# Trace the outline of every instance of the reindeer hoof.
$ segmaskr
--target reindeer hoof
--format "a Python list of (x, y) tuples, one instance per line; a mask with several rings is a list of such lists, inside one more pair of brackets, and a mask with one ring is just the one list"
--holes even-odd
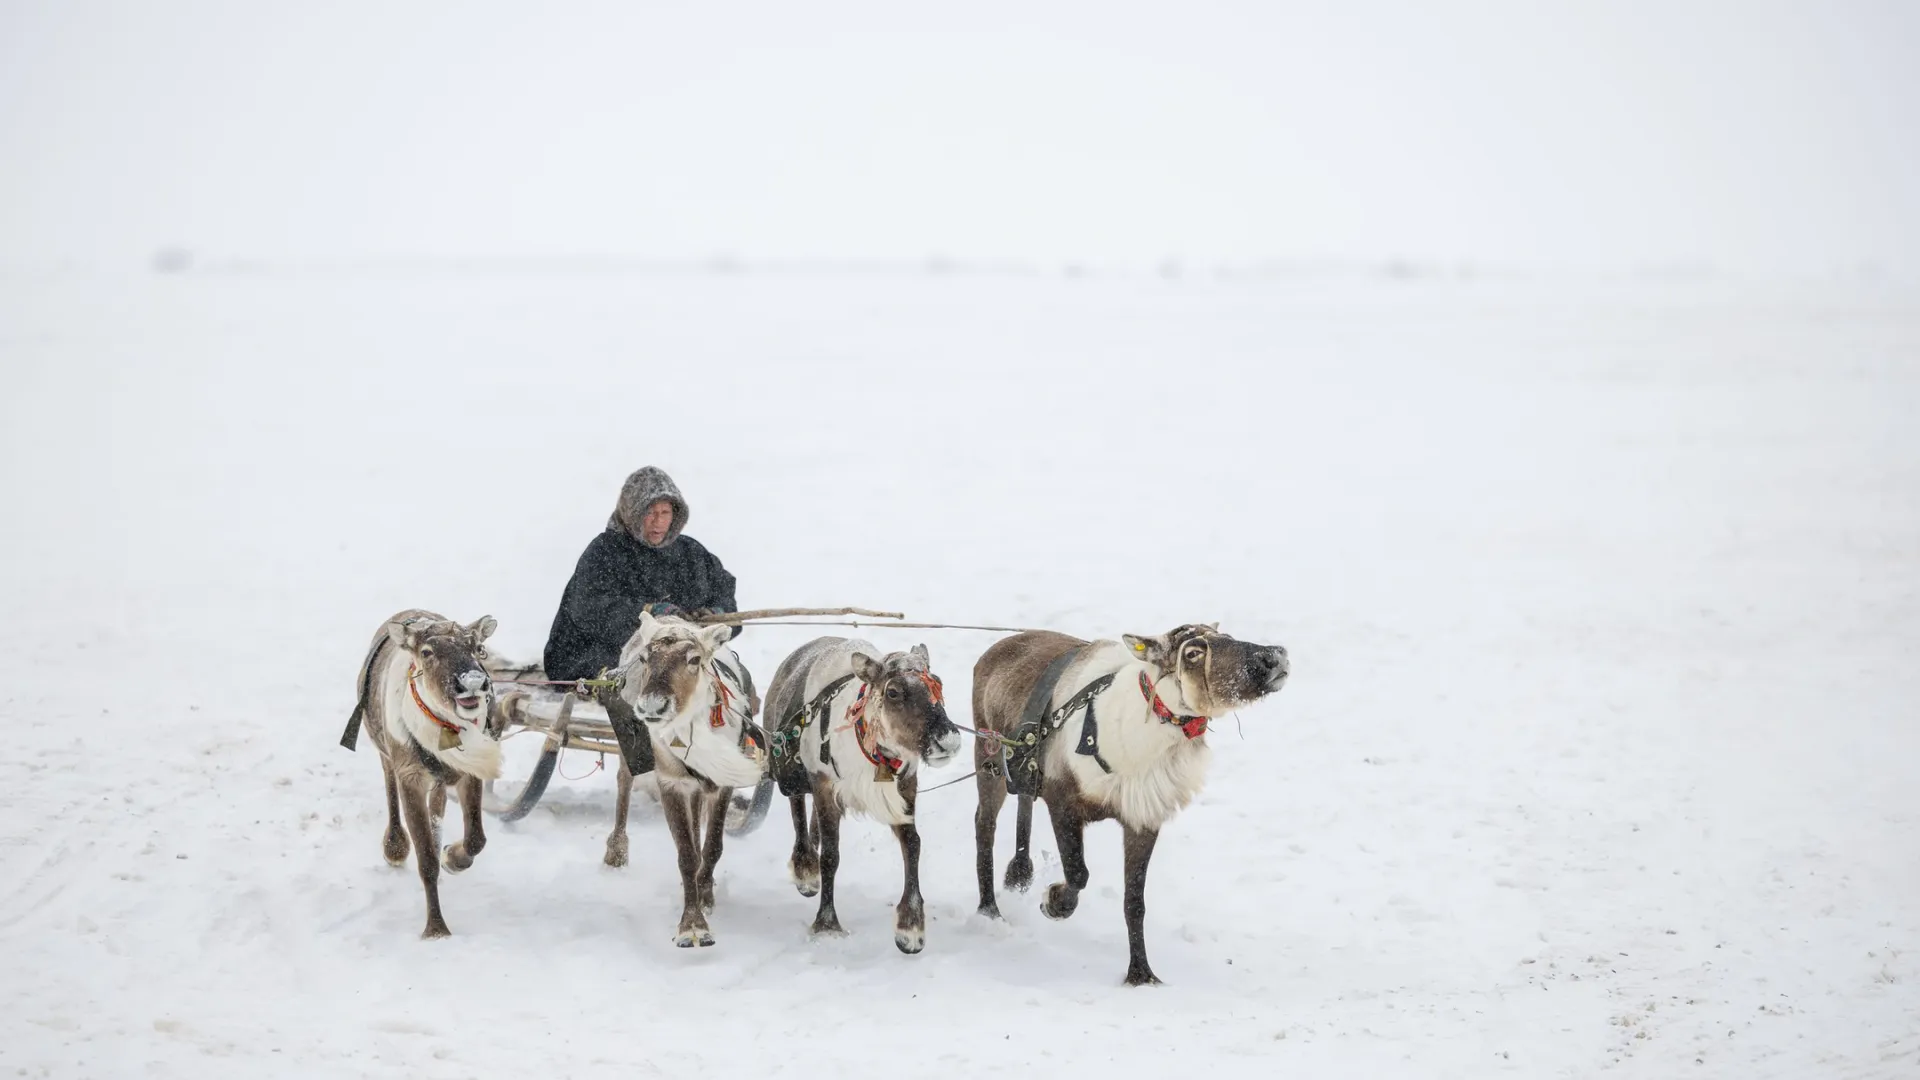
[(441, 862), (443, 867), (450, 873), (457, 874), (472, 866), (473, 859), (463, 851), (458, 850), (459, 845), (450, 845), (443, 848)]
[(703, 947), (715, 945), (715, 939), (709, 928), (701, 928), (696, 930), (683, 930), (676, 934), (674, 941), (675, 945), (680, 948)]
[(895, 939), (896, 945), (902, 953), (910, 955), (916, 954), (924, 950), (925, 938), (924, 928), (912, 928), (908, 929), (896, 928)]
[(981, 904), (976, 913), (983, 917), (998, 921), (1004, 921), (1004, 917), (995, 902)]
[(838, 922), (837, 917), (829, 917), (825, 918), (816, 918), (809, 932), (815, 936), (845, 937), (849, 934)]
[(1042, 913), (1051, 919), (1062, 920), (1071, 916), (1077, 908), (1078, 896), (1064, 883), (1057, 883), (1048, 887), (1046, 900), (1041, 905)]
[(1031, 859), (1024, 856), (1017, 856), (1008, 864), (1003, 881), (1004, 889), (1015, 892), (1026, 892), (1032, 884), (1034, 871)]
[(788, 867), (791, 880), (802, 897), (813, 897), (819, 893), (821, 886), (821, 876), (817, 868), (804, 873), (796, 869), (791, 858)]
[(624, 841), (618, 844), (609, 839), (604, 858), (604, 865), (615, 868), (620, 868), (628, 865), (628, 846)]
[(1162, 981), (1147, 967), (1143, 965), (1136, 967), (1130, 966), (1125, 979), (1125, 986), (1162, 985)]
[(410, 850), (410, 845), (404, 834), (389, 833), (383, 841), (383, 857), (390, 866), (401, 867), (406, 864)]
[(423, 940), (431, 940), (451, 937), (451, 931), (442, 920), (428, 923), (421, 936)]

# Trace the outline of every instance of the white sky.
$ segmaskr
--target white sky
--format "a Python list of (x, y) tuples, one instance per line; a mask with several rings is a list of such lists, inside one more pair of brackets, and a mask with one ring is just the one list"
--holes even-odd
[(1105, 261), (1330, 256), (1594, 264), (1698, 259), (1729, 267), (1915, 266), (1920, 260), (1920, 2), (1642, 3), (999, 3), (870, 3), (126, 3), (0, 0), (0, 259), (140, 260), (166, 242), (217, 255), (612, 253), (666, 256), (1079, 258)]

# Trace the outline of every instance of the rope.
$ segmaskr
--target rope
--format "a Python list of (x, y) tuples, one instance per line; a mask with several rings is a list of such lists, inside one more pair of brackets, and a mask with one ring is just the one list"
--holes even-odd
[(919, 789), (918, 794), (923, 794), (959, 783), (968, 779), (973, 778), (978, 775), (978, 769), (962, 776), (930, 787)]
[(558, 770), (563, 779), (570, 781), (579, 781), (585, 779), (604, 768), (604, 752), (598, 756), (592, 768), (578, 776), (569, 776), (562, 770)]
[(962, 725), (953, 725), (959, 730), (970, 733), (989, 742), (988, 752), (994, 752), (998, 749), (993, 744), (1007, 741), (1007, 737), (997, 732), (978, 729)]
[(1033, 628), (985, 625), (932, 623), (924, 622), (890, 622), (886, 623), (831, 620), (824, 621), (806, 620), (760, 620), (746, 624), (754, 626), (832, 626), (928, 629), (948, 629), (1014, 633), (1035, 632)]
[[(999, 733), (956, 724), (955, 727), (962, 731), (968, 732), (988, 742), (988, 753), (997, 753), (999, 749), (997, 745), (1007, 739)], [(980, 775), (977, 769), (962, 776), (928, 787), (919, 789), (919, 794), (923, 794), (960, 783)]]
[(590, 698), (592, 690), (604, 688), (615, 688), (620, 684), (618, 679), (601, 679), (558, 680), (498, 679), (490, 680), (497, 685), (508, 685), (554, 687), (567, 687), (584, 698)]

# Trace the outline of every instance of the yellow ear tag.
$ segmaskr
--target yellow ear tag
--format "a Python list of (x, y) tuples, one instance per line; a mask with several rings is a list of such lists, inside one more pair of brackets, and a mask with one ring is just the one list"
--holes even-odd
[(1146, 646), (1145, 643), (1136, 643), (1134, 649), (1137, 653), (1144, 654), (1146, 650)]

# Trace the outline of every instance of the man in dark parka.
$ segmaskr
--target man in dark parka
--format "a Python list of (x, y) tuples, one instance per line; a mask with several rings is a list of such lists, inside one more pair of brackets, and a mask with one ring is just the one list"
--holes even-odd
[(637, 628), (642, 610), (651, 610), (656, 617), (683, 613), (689, 615), (736, 611), (735, 578), (710, 551), (683, 531), (689, 517), (687, 502), (666, 472), (649, 465), (629, 475), (605, 530), (588, 543), (566, 587), (545, 647), (543, 666), (548, 678), (562, 680), (593, 678), (617, 663), (621, 649)]
[[(592, 678), (617, 665), (622, 648), (638, 627), (643, 610), (660, 617), (737, 611), (734, 577), (704, 545), (682, 533), (690, 514), (686, 503), (670, 476), (651, 465), (633, 472), (626, 481), (605, 530), (588, 543), (564, 592), (544, 650), (543, 667), (548, 679), (565, 680)], [(633, 710), (612, 690), (602, 689), (594, 697), (606, 709), (630, 772), (638, 776), (654, 766), (651, 744)], [(751, 697), (754, 690), (743, 669), (740, 673)]]

